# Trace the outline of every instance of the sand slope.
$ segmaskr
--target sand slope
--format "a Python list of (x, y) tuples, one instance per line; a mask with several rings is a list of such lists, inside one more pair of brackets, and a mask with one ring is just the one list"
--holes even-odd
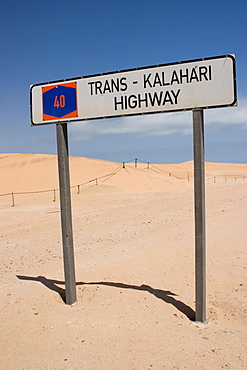
[[(198, 325), (193, 322), (194, 310), (194, 233), (193, 182), (187, 182), (187, 173), (192, 170), (192, 162), (174, 165), (158, 165), (151, 170), (144, 164), (136, 169), (132, 163), (124, 169), (115, 163), (83, 158), (71, 158), (71, 182), (73, 186), (112, 173), (116, 174), (81, 187), (78, 195), (76, 186), (72, 191), (74, 240), (78, 302), (71, 307), (64, 304), (64, 285), (59, 203), (57, 198), (54, 203), (50, 196), (18, 195), (15, 207), (11, 207), (8, 196), (0, 198), (1, 211), (0, 216), (1, 233), (0, 242), (0, 305), (1, 313), (0, 332), (0, 368), (5, 370), (20, 369), (85, 369), (89, 370), (108, 369), (140, 370), (147, 369), (245, 369), (247, 365), (246, 345), (247, 335), (247, 311), (246, 307), (247, 289), (246, 259), (247, 181), (242, 180), (246, 172), (246, 165), (216, 164), (207, 164), (207, 176), (230, 175), (234, 181), (209, 182), (206, 186), (207, 240), (207, 325)], [(34, 191), (57, 186), (57, 165), (55, 156), (11, 154), (1, 154), (0, 159), (1, 181), (0, 192)], [(184, 173), (185, 180), (175, 178)]]
[[(82, 184), (83, 189), (87, 188), (96, 183), (97, 178), (97, 184), (112, 185), (116, 190), (125, 191), (143, 192), (154, 191), (167, 191), (192, 188), (185, 180), (193, 178), (193, 161), (177, 164), (168, 165), (156, 164), (150, 164), (138, 163), (136, 168), (134, 163), (126, 163), (124, 169), (122, 164), (106, 161), (77, 157), (70, 157), (70, 167), (71, 187), (75, 187)], [(0, 170), (1, 174), (0, 189), (0, 194), (8, 193), (29, 192), (59, 189), (58, 180), (57, 157), (53, 155), (29, 154), (0, 154)], [(206, 163), (206, 177), (211, 177), (215, 176), (224, 177), (240, 177), (247, 174), (247, 164)]]
[[(122, 164), (86, 158), (70, 157), (70, 167), (71, 187), (77, 187), (79, 184), (83, 190), (90, 188), (93, 185), (104, 185), (105, 191), (109, 185), (112, 190), (124, 192), (128, 191), (141, 192), (154, 191), (175, 190), (189, 188), (189, 184), (169, 174), (171, 168), (154, 165), (143, 164), (139, 163), (136, 169), (134, 163), (127, 163), (124, 169)], [(0, 157), (0, 171), (5, 175), (1, 177), (0, 188), (0, 194), (9, 193), (16, 193), (51, 190), (59, 188), (58, 180), (57, 157), (52, 155), (10, 154), (2, 154)], [(180, 170), (184, 167), (182, 163)], [(176, 174), (178, 173), (176, 168)]]

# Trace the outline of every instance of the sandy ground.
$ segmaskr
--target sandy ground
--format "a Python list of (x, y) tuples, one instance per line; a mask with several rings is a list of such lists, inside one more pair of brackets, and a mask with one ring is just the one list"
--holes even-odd
[(247, 309), (246, 305), (247, 289), (247, 251), (246, 247), (247, 203), (247, 165), (207, 163), (206, 167), (207, 261), (207, 322), (204, 326), (193, 321), (195, 305), (194, 282), (194, 220), (193, 197), (193, 163), (189, 162), (178, 165), (156, 165), (147, 169), (147, 164), (138, 165), (128, 164), (124, 169), (116, 163), (92, 160), (84, 158), (71, 158), (72, 203), (77, 290), (77, 302), (70, 307), (64, 303), (64, 282), (58, 193), (55, 198), (53, 192), (35, 193), (58, 188), (57, 179), (57, 165), (55, 156), (1, 154), (0, 159), (1, 180), (0, 194), (17, 193), (34, 191), (34, 194), (15, 194), (15, 207), (11, 206), (11, 195), (0, 196), (0, 218), (1, 232), (0, 266), (1, 306), (0, 368), (4, 370), (13, 369), (124, 369), (128, 370), (159, 369), (247, 369)]

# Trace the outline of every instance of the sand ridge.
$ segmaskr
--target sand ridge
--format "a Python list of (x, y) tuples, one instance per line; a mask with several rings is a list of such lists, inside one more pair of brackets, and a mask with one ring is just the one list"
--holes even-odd
[[(186, 162), (179, 164), (158, 164), (138, 163), (136, 168), (134, 163), (125, 163), (125, 165), (119, 163), (93, 159), (82, 157), (70, 157), (69, 163), (70, 169), (70, 180), (72, 188), (81, 185), (84, 189), (94, 184), (102, 184), (112, 186), (117, 190), (124, 191), (144, 192), (151, 191), (167, 191), (191, 188), (191, 184), (184, 180), (193, 179), (193, 161)], [(58, 180), (57, 155), (29, 154), (0, 154), (0, 170), (2, 174), (0, 184), (0, 194), (26, 192), (36, 192), (57, 189), (59, 188)], [(208, 178), (216, 176), (229, 178), (246, 176), (247, 170), (247, 164), (205, 163), (205, 176)]]

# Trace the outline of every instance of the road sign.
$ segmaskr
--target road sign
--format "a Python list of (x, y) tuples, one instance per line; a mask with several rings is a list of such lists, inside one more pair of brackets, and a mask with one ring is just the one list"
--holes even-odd
[(71, 83), (56, 85), (50, 85), (42, 87), (43, 109), (43, 121), (47, 121), (61, 119), (61, 120), (73, 118), (78, 116), (77, 105), (76, 81)]
[(82, 77), (60, 81), (32, 85), (30, 90), (31, 100), (31, 125), (66, 122), (78, 120), (86, 120), (145, 114), (232, 106), (237, 105), (236, 94), (235, 55), (226, 55), (211, 58), (207, 58), (122, 71)]
[(217, 57), (156, 66), (77, 78), (77, 79), (32, 85), (30, 90), (31, 100), (31, 125), (40, 125), (50, 123), (57, 123), (57, 134), (62, 232), (63, 237), (66, 303), (71, 305), (76, 299), (76, 289), (72, 229), (71, 203), (69, 177), (68, 152), (67, 122), (77, 120), (85, 120), (166, 112), (186, 110), (193, 110), (194, 164), (195, 235), (196, 306), (195, 321), (206, 322), (206, 266), (205, 189), (204, 136), (204, 126), (203, 109), (237, 105), (235, 62), (235, 55), (226, 55)]

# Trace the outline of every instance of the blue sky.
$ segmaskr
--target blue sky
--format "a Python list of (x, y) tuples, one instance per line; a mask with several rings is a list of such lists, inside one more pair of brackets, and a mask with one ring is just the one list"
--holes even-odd
[[(32, 84), (133, 68), (235, 53), (237, 57), (237, 79), (238, 107), (211, 109), (205, 111), (205, 160), (215, 162), (226, 162), (247, 163), (247, 24), (246, 20), (247, 8), (246, 0), (231, 1), (223, 0), (202, 2), (198, 1), (134, 0), (12, 0), (0, 1), (1, 33), (0, 31), (1, 47), (0, 123), (1, 127), (0, 144), (0, 153), (37, 153), (56, 154), (56, 134), (55, 125), (30, 127), (29, 89)], [(69, 146), (71, 155), (123, 162), (136, 157), (154, 163), (177, 163), (193, 159), (192, 128), (192, 112), (181, 113), (178, 112), (116, 119), (69, 123)]]

